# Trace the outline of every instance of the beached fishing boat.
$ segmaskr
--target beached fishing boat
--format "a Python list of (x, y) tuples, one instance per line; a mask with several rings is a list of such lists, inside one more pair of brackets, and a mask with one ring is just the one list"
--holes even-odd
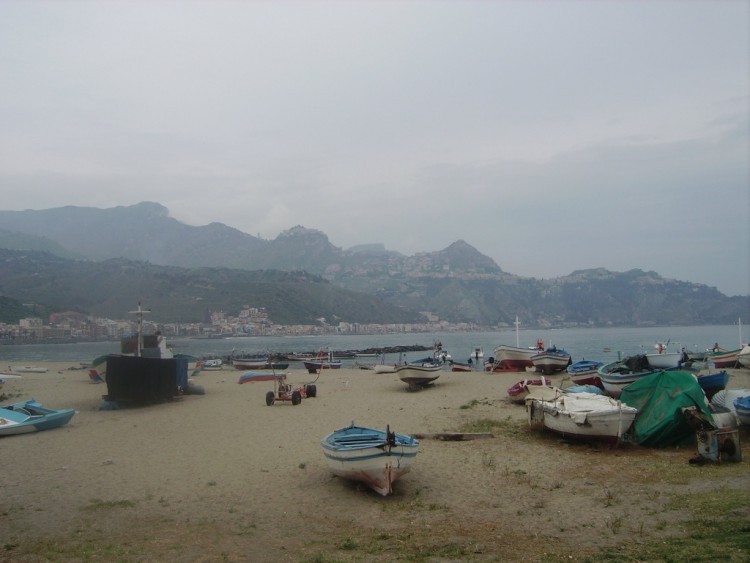
[(0, 436), (28, 433), (56, 428), (67, 424), (76, 413), (74, 409), (53, 410), (45, 407), (33, 399), (24, 402), (20, 402), (0, 407)]
[(319, 356), (313, 359), (307, 360), (303, 362), (305, 368), (311, 373), (317, 372), (324, 369), (340, 369), (342, 366), (342, 361), (333, 359), (329, 354), (324, 356)]
[(519, 381), (507, 389), (507, 394), (510, 401), (516, 403), (524, 403), (525, 399), (529, 392), (528, 390), (528, 386), (537, 386), (550, 385), (551, 381), (543, 376), (541, 378), (535, 379), (524, 379)]
[(738, 398), (745, 396), (750, 396), (750, 389), (744, 388), (739, 389), (726, 389), (719, 391), (711, 398), (710, 403), (715, 406), (727, 408), (731, 411), (733, 415), (736, 415), (736, 410), (733, 402)]
[(487, 371), (493, 371), (497, 369), (513, 370), (523, 372), (526, 368), (535, 366), (531, 358), (539, 353), (541, 349), (535, 348), (528, 348), (516, 347), (508, 345), (500, 345), (494, 349), (494, 364), (493, 369)]
[(587, 360), (582, 360), (569, 365), (566, 369), (567, 374), (568, 374), (575, 385), (594, 385), (601, 387), (602, 385), (597, 370), (605, 364), (603, 362)]
[(700, 375), (696, 377), (707, 398), (710, 401), (717, 392), (725, 389), (729, 380), (729, 376), (727, 370), (722, 370), (722, 371)]
[(622, 360), (603, 365), (597, 371), (603, 387), (607, 394), (612, 397), (618, 398), (625, 387), (635, 381), (653, 374), (658, 370), (652, 369), (644, 355), (637, 355), (626, 358)]
[(539, 339), (535, 348), (526, 348), (520, 347), (519, 340), (519, 329), (520, 323), (517, 315), (514, 323), (516, 332), (516, 346), (501, 344), (493, 350), (494, 357), (489, 359), (485, 364), (485, 371), (493, 372), (508, 371), (526, 371), (526, 368), (533, 367), (532, 356), (544, 351), (544, 343)]
[(411, 436), (393, 433), (388, 426), (385, 431), (357, 426), (353, 421), (350, 426), (336, 430), (322, 439), (321, 444), (328, 466), (333, 473), (340, 477), (364, 483), (378, 493), (384, 496), (391, 494), (394, 482), (410, 470), (411, 465), (417, 454), (419, 442)]
[(653, 369), (667, 369), (680, 367), (682, 361), (689, 359), (686, 353), (679, 352), (668, 352), (667, 349), (668, 341), (666, 344), (658, 343), (655, 346), (656, 352), (645, 354), (649, 364)]
[(449, 363), (452, 372), (470, 372), (474, 371), (474, 366), (470, 363), (465, 363), (450, 361)]
[(743, 349), (737, 349), (732, 351), (720, 350), (707, 352), (705, 359), (708, 363), (716, 368), (732, 368), (736, 366), (738, 362), (740, 353)]
[(266, 354), (262, 356), (250, 356), (232, 357), (231, 362), (235, 369), (242, 370), (246, 370), (259, 369), (269, 363), (269, 358)]
[(533, 365), (538, 372), (542, 372), (546, 375), (550, 375), (557, 372), (565, 370), (567, 366), (571, 364), (571, 355), (564, 350), (558, 349), (554, 346), (538, 352), (530, 357)]
[(576, 439), (601, 441), (616, 444), (631, 426), (638, 412), (637, 410), (609, 397), (587, 393), (560, 393), (552, 397), (534, 397), (535, 388), (531, 388), (526, 400), (528, 420), (531, 426), (541, 426), (553, 432)]
[(396, 372), (400, 380), (407, 384), (410, 391), (417, 391), (432, 384), (439, 377), (442, 370), (442, 365), (429, 363), (410, 363), (398, 366)]
[(46, 373), (49, 369), (45, 367), (35, 366), (13, 366), (11, 369), (12, 372), (19, 373)]

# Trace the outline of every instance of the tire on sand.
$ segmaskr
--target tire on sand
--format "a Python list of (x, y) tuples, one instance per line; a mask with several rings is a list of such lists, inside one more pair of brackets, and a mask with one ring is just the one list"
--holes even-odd
[(273, 391), (268, 391), (266, 395), (266, 405), (269, 406), (273, 405), (275, 401), (275, 396)]
[(300, 404), (302, 399), (301, 394), (299, 390), (296, 390), (292, 392), (291, 399), (292, 405), (298, 405)]

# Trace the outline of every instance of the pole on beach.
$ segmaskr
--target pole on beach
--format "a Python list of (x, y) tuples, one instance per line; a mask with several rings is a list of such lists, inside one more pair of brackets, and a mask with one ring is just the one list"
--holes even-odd
[(142, 352), (143, 344), (142, 340), (143, 336), (143, 314), (152, 312), (150, 310), (146, 310), (142, 309), (140, 300), (138, 304), (138, 309), (135, 311), (129, 311), (129, 314), (137, 314), (137, 350), (136, 357), (140, 357)]

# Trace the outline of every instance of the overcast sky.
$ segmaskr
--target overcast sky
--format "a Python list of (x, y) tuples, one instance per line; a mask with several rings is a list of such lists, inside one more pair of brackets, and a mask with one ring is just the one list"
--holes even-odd
[(216, 221), (269, 240), (297, 224), (323, 231), (337, 247), (377, 242), (405, 254), (440, 250), (461, 238), (495, 260), (507, 272), (545, 279), (587, 268), (654, 270), (665, 277), (714, 286), (728, 295), (750, 295), (750, 1), (296, 1), (0, 1), (0, 210), (44, 209), (69, 205), (105, 208), (151, 200), (165, 205), (175, 219), (197, 226)]

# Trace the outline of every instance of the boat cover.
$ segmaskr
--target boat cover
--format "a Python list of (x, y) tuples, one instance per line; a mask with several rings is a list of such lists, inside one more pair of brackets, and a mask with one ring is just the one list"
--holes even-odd
[(705, 394), (694, 375), (685, 371), (674, 370), (657, 372), (637, 380), (624, 388), (620, 396), (621, 401), (639, 410), (631, 430), (634, 441), (641, 445), (655, 447), (665, 447), (690, 444), (695, 442), (695, 431), (688, 423), (681, 409), (695, 407), (703, 413), (709, 420), (713, 420)]

